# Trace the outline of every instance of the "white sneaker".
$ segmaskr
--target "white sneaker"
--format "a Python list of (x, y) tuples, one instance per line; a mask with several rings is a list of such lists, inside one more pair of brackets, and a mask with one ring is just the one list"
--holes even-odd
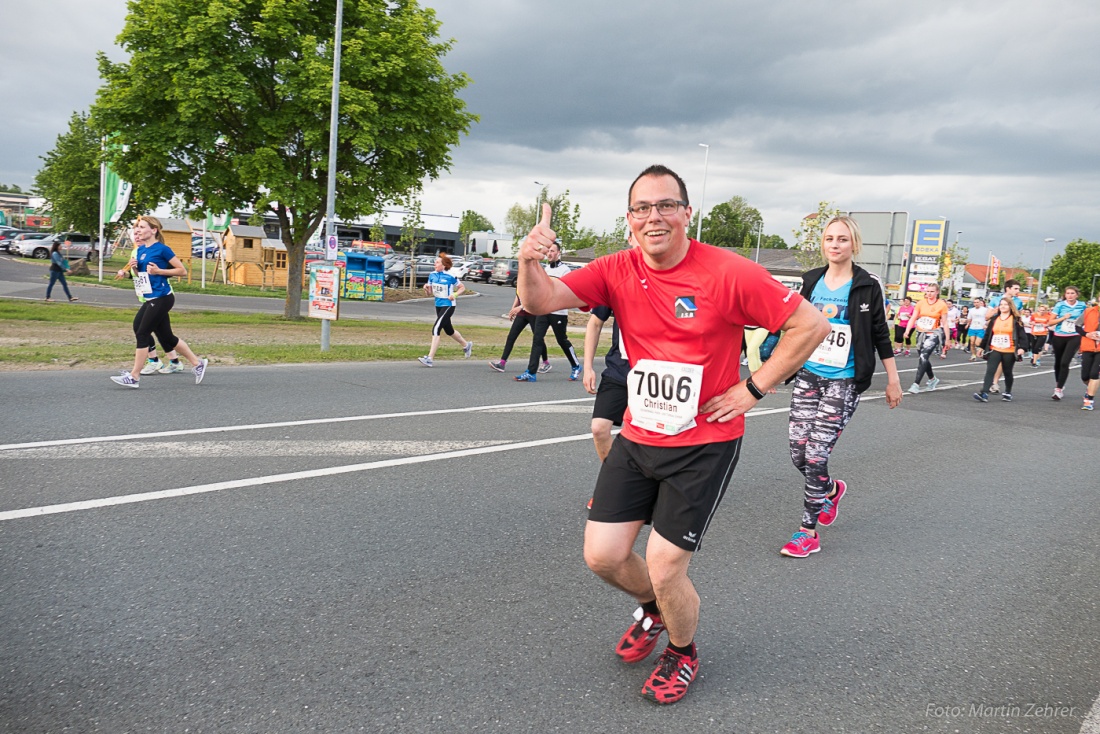
[(552, 364), (548, 361), (541, 363), (537, 370), (538, 374), (543, 374), (548, 373), (552, 368)]
[(914, 382), (908, 390), (909, 393), (914, 394), (920, 394), (921, 390), (920, 386)]
[(139, 388), (139, 381), (134, 379), (128, 371), (122, 371), (120, 375), (116, 376), (111, 376), (110, 379), (117, 384), (132, 388)]
[(467, 341), (467, 345), (464, 349), (464, 356), (467, 360), (471, 357), (473, 346), (473, 341)]
[(147, 360), (145, 364), (140, 371), (140, 375), (147, 375), (155, 373), (162, 369), (165, 365), (158, 359), (153, 360)]
[(170, 362), (164, 363), (164, 366), (156, 371), (160, 374), (169, 374), (182, 373), (185, 369), (181, 363), (177, 361), (176, 363)]
[(426, 356), (418, 357), (418, 361), (422, 364), (427, 367), (433, 367), (433, 361), (431, 357)]
[(940, 382), (940, 379), (933, 377), (927, 384), (927, 391), (931, 391), (935, 390)]
[(192, 369), (192, 373), (195, 377), (195, 383), (200, 385), (205, 375), (205, 371), (208, 364), (208, 359), (201, 359), (200, 364)]

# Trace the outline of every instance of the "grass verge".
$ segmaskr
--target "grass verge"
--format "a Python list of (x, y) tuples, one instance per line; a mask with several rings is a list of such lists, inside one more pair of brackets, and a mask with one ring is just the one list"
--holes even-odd
[[(254, 364), (356, 361), (412, 361), (428, 352), (431, 335), (429, 326), (423, 324), (342, 319), (331, 324), (329, 352), (320, 352), (320, 323), (316, 320), (291, 321), (275, 315), (227, 313), (208, 311), (181, 311), (172, 313), (172, 329), (198, 353), (215, 364)], [(0, 299), (0, 370), (17, 370), (120, 367), (132, 362), (134, 344), (132, 322), (136, 309), (106, 308), (64, 303), (50, 304)], [(459, 322), (454, 325), (466, 338), (475, 342), (474, 357), (487, 360), (499, 356), (508, 332), (503, 327), (465, 326)], [(462, 349), (451, 339), (444, 335), (436, 359), (462, 359)]]

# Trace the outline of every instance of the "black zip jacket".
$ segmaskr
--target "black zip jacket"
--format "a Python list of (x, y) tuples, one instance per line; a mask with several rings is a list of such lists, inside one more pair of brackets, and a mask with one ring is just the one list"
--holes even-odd
[[(848, 316), (852, 331), (852, 349), (854, 353), (855, 385), (857, 393), (862, 393), (870, 386), (876, 364), (875, 356), (876, 350), (879, 358), (884, 360), (893, 358), (893, 345), (886, 318), (883, 292), (880, 283), (864, 269), (853, 263), (853, 274), (848, 306)], [(827, 270), (826, 266), (811, 270), (803, 274), (803, 286), (800, 294), (809, 301), (814, 288)]]

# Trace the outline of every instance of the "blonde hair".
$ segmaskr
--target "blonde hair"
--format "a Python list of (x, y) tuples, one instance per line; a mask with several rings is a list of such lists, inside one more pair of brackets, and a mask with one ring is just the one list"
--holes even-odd
[(164, 243), (162, 232), (163, 227), (159, 219), (150, 215), (140, 215), (135, 218), (135, 224), (141, 221), (145, 222), (155, 230), (156, 234), (156, 242)]
[(839, 222), (845, 225), (849, 230), (852, 242), (852, 248), (853, 256), (859, 255), (861, 250), (862, 242), (861, 232), (858, 223), (850, 217), (845, 215), (838, 215), (829, 219), (825, 224), (821, 232), (821, 240), (819, 244), (823, 254), (824, 252), (824, 240), (825, 232), (831, 224)]

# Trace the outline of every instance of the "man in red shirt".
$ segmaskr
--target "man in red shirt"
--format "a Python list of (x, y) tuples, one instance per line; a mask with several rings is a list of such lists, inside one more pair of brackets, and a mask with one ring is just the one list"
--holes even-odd
[[(623, 356), (629, 362), (628, 405), (623, 428), (601, 468), (585, 533), (584, 552), (587, 565), (604, 580), (634, 597), (642, 606), (615, 650), (625, 662), (640, 662), (651, 654), (663, 630), (668, 629), (669, 645), (642, 689), (643, 695), (659, 704), (680, 701), (700, 667), (694, 643), (700, 599), (686, 571), (724, 494), (738, 458), (746, 411), (798, 368), (829, 333), (828, 320), (797, 293), (779, 284), (760, 266), (736, 254), (689, 239), (687, 232), (692, 213), (683, 179), (663, 166), (652, 166), (641, 173), (628, 192), (628, 223), (638, 246), (603, 257), (557, 280), (547, 277), (540, 264), (555, 239), (548, 206), (520, 248), (518, 290), (526, 308), (535, 314), (571, 307), (610, 306), (620, 326)], [(769, 361), (748, 380), (739, 381), (740, 345), (746, 323), (785, 333)], [(632, 550), (642, 525), (652, 522), (645, 559)]]

